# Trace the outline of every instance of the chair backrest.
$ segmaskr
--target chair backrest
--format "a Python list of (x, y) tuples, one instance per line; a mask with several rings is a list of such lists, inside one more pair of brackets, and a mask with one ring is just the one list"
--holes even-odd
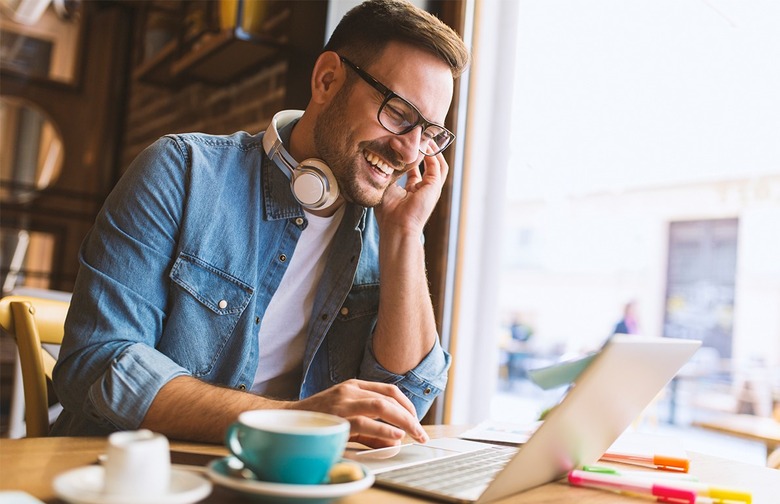
[(64, 323), (69, 307), (69, 302), (21, 295), (10, 295), (0, 299), (0, 325), (16, 339), (22, 372), (25, 404), (25, 419), (28, 437), (40, 437), (48, 435), (49, 427), (47, 379), (51, 377), (55, 359), (43, 349), (42, 344), (61, 344), (64, 332)]

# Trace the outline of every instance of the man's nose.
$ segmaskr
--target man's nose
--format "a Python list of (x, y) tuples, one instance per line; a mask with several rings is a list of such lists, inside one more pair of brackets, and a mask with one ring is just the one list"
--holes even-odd
[(420, 150), (420, 145), (422, 133), (422, 126), (417, 126), (410, 131), (402, 135), (395, 135), (395, 142), (393, 143), (393, 147), (399, 155), (405, 165), (416, 163), (419, 159), (421, 155)]

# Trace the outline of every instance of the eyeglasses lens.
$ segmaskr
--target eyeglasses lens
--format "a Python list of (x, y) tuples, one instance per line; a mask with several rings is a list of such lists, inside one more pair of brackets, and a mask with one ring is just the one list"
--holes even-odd
[[(382, 126), (392, 133), (401, 135), (407, 133), (417, 126), (420, 120), (420, 116), (416, 109), (403, 99), (397, 96), (393, 96), (383, 104), (379, 111), (378, 117)], [(436, 155), (449, 145), (452, 138), (451, 134), (445, 129), (435, 125), (428, 125), (422, 134), (420, 150), (423, 154), (430, 156)]]

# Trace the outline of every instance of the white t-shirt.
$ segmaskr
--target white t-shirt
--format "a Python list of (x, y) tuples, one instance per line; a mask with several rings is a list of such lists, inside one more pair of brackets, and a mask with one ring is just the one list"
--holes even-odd
[(308, 225), (303, 231), (279, 287), (269, 303), (258, 332), (259, 352), (259, 361), (251, 391), (255, 393), (278, 399), (298, 399), (302, 374), (302, 364), (306, 343), (308, 325), (318, 284), (326, 265), (330, 245), (344, 214), (343, 204), (332, 217), (319, 217), (307, 212)]

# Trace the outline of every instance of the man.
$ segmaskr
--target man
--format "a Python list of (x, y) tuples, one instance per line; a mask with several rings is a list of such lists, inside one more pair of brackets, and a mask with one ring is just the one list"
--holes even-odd
[(637, 312), (636, 301), (632, 300), (624, 305), (622, 318), (616, 323), (612, 334), (635, 334), (639, 333), (639, 326)]
[[(244, 410), (269, 408), (307, 409), (341, 415), (351, 422), (351, 439), (372, 446), (396, 445), (406, 432), (419, 442), (427, 439), (418, 421), (445, 386), (450, 357), (439, 346), (424, 267), (423, 228), (438, 199), (449, 168), (441, 153), (453, 139), (442, 126), (453, 95), (453, 81), (468, 64), (468, 53), (457, 35), (434, 17), (401, 0), (375, 0), (356, 7), (344, 17), (315, 64), (311, 79), (312, 98), (300, 119), (269, 128), (265, 135), (168, 135), (138, 156), (107, 200), (84, 243), (62, 350), (54, 375), (55, 389), (65, 409), (53, 428), (53, 434), (88, 435), (144, 427), (175, 438), (221, 442), (226, 428)], [(332, 173), (326, 204), (305, 205), (295, 189), (302, 168), (285, 165), (281, 150), (297, 161), (317, 157)], [(406, 174), (404, 187), (395, 183)]]

